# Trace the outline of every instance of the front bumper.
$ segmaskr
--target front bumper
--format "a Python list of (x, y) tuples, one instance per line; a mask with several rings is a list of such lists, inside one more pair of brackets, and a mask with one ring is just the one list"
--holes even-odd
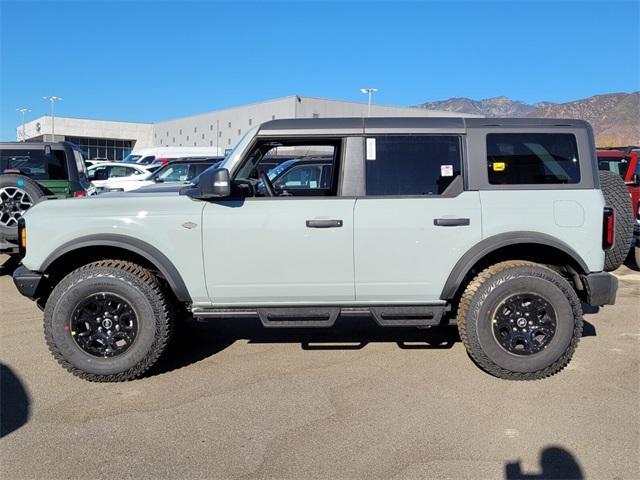
[(34, 300), (36, 299), (38, 288), (41, 283), (44, 274), (34, 272), (21, 265), (13, 272), (13, 280), (19, 292), (24, 296)]
[(618, 286), (618, 279), (614, 276), (606, 272), (597, 272), (582, 276), (582, 281), (586, 291), (586, 303), (592, 306), (611, 305), (615, 303)]

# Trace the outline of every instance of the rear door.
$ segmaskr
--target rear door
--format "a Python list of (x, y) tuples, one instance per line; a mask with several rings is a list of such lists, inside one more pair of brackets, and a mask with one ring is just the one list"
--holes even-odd
[(481, 206), (478, 192), (464, 191), (462, 136), (441, 134), (431, 135), (407, 134), (366, 136), (365, 180), (366, 196), (357, 198), (354, 214), (354, 240), (356, 300), (360, 302), (424, 304), (433, 302), (439, 303), (442, 290), (451, 271), (460, 257), (481, 240)]

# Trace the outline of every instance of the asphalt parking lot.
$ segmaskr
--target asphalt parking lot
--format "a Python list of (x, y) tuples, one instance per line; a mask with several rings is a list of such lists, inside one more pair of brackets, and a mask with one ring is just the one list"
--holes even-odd
[(640, 274), (623, 267), (618, 271), (620, 287), (617, 305), (587, 315), (584, 336), (568, 369), (547, 380), (526, 383), (498, 380), (482, 372), (469, 359), (454, 330), (381, 329), (367, 319), (341, 319), (333, 330), (264, 330), (257, 321), (246, 319), (215, 320), (205, 324), (189, 323), (183, 327), (168, 357), (142, 380), (119, 384), (93, 384), (73, 377), (57, 365), (48, 352), (42, 337), (41, 313), (32, 302), (18, 295), (8, 274), (0, 276), (0, 358), (2, 365), (2, 438), (0, 442), (0, 473), (2, 478), (371, 478), (579, 478), (640, 479)]

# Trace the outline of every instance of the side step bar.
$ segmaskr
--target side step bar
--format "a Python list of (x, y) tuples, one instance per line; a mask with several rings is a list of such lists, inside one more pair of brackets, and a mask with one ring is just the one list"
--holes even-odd
[(379, 325), (385, 327), (392, 326), (431, 326), (440, 325), (445, 309), (445, 305), (414, 305), (410, 306), (382, 306), (360, 307), (336, 306), (284, 307), (229, 308), (194, 309), (192, 313), (196, 319), (218, 318), (238, 316), (246, 317), (257, 316), (260, 320), (264, 327), (276, 328), (313, 327), (332, 327), (339, 315), (350, 316), (372, 316)]

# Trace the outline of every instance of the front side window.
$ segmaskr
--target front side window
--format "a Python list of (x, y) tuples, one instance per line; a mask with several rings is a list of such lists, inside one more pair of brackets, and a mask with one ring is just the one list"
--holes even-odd
[(337, 182), (335, 176), (340, 140), (332, 140), (328, 139), (303, 141), (297, 140), (270, 141), (261, 142), (254, 146), (235, 178), (238, 184), (246, 185), (248, 190), (245, 194), (259, 196), (268, 196), (264, 183), (264, 174), (274, 188), (276, 196), (325, 196), (337, 194)]
[(497, 133), (487, 135), (487, 162), (489, 183), (498, 185), (531, 184), (571, 184), (580, 182), (580, 174), (576, 139), (573, 134), (547, 133)]
[(111, 168), (110, 174), (110, 178), (121, 177), (125, 177), (133, 175), (135, 172), (134, 168), (118, 166), (115, 166)]
[(188, 178), (189, 168), (189, 164), (176, 164), (168, 166), (161, 172), (155, 177), (156, 182), (177, 182), (186, 181)]
[(395, 196), (418, 195), (430, 196), (443, 194), (456, 177), (461, 176), (461, 157), (460, 138), (456, 136), (414, 135), (387, 135), (366, 138), (366, 193), (371, 196), (386, 195)]

